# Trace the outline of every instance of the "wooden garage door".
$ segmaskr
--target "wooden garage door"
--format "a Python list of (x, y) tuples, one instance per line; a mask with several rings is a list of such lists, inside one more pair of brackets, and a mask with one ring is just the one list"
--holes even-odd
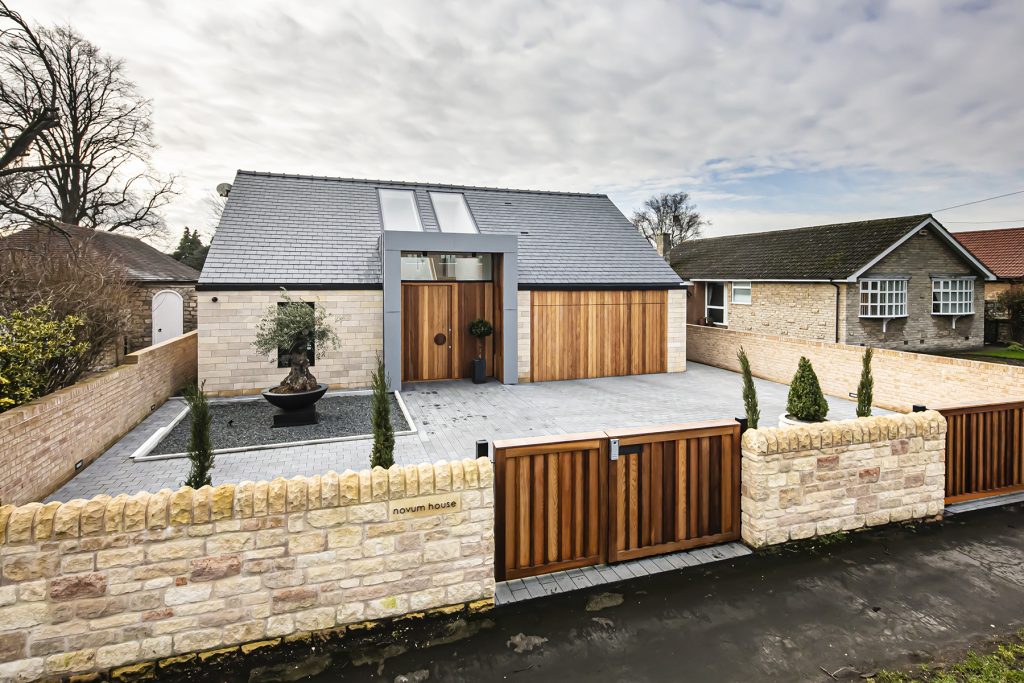
[(531, 296), (531, 381), (544, 381), (665, 372), (667, 368), (667, 290), (624, 290), (620, 291), (532, 291)]

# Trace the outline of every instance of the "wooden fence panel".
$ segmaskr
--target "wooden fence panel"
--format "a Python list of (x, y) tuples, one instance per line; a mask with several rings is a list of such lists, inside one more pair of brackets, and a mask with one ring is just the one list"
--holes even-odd
[(938, 410), (947, 418), (946, 463), (946, 503), (952, 503), (1011, 492), (1024, 489), (1024, 402), (952, 407)]
[(526, 439), (495, 442), (496, 567), (499, 580), (506, 580), (606, 562), (607, 468), (606, 440), (602, 432), (547, 439)]
[(608, 438), (618, 441), (618, 458), (611, 463), (609, 473), (610, 538), (608, 548), (608, 561), (615, 562), (734, 540), (740, 536), (740, 472), (739, 425), (733, 420), (718, 421), (636, 430), (607, 431)]

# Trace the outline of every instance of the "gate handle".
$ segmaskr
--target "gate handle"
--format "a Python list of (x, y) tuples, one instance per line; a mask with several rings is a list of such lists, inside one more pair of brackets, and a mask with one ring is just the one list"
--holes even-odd
[(447, 340), (446, 336), (442, 333), (438, 333), (434, 336), (433, 340), (436, 345), (441, 345), (445, 344)]

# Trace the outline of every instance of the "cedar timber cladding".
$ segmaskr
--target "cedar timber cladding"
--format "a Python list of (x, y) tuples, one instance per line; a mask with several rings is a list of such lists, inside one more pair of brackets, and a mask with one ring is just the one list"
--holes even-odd
[(531, 381), (544, 381), (667, 372), (667, 290), (618, 290), (614, 291), (532, 291), (531, 296)]

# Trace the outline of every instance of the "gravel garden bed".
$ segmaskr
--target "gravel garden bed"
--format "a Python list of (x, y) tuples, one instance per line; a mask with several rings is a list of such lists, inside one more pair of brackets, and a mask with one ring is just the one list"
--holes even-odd
[[(371, 395), (326, 396), (316, 404), (320, 419), (319, 424), (296, 427), (272, 428), (272, 416), (278, 410), (262, 399), (211, 402), (211, 439), (214, 449), (243, 448), (324, 439), (371, 435)], [(187, 449), (191, 424), (190, 416), (186, 415), (156, 446), (148, 455), (160, 455), (184, 453)], [(392, 423), (396, 433), (410, 429), (394, 395), (390, 396)]]

